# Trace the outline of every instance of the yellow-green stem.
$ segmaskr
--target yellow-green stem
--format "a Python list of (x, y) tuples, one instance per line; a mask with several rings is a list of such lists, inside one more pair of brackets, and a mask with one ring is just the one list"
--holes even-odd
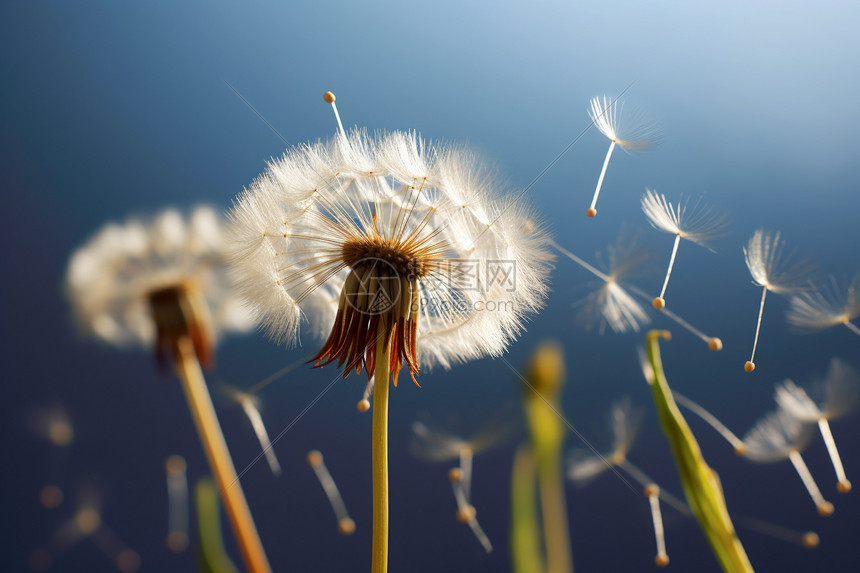
[(560, 468), (561, 442), (555, 452), (542, 447), (542, 451), (537, 451), (537, 468), (543, 525), (547, 559), (547, 573), (572, 573), (573, 567), (569, 539), (565, 496)]
[(180, 337), (176, 343), (176, 366), (195, 424), (227, 512), (228, 517), (247, 570), (251, 573), (270, 573), (271, 569), (264, 551), (215, 412), (213, 404), (190, 337)]
[(536, 471), (534, 455), (528, 445), (522, 443), (517, 450), (514, 460), (511, 484), (511, 522), (510, 539), (512, 568), (515, 573), (531, 573), (545, 570), (540, 541), (540, 526), (538, 521), (536, 493)]
[(388, 405), (389, 391), (389, 350), (386, 340), (387, 336), (381, 320), (376, 342), (376, 359), (374, 371), (374, 384), (372, 426), (372, 470), (373, 494), (372, 573), (383, 573), (387, 572), (388, 552)]

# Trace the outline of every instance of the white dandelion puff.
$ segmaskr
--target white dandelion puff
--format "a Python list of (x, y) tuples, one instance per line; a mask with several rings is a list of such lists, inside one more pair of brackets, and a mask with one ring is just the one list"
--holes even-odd
[(754, 282), (763, 289), (751, 357), (744, 365), (745, 372), (752, 372), (755, 368), (754, 360), (761, 324), (767, 291), (772, 291), (778, 294), (788, 294), (806, 288), (811, 276), (812, 266), (810, 262), (805, 260), (800, 261), (794, 260), (793, 254), (785, 255), (784, 245), (779, 232), (770, 233), (760, 229), (755, 231), (744, 250), (746, 263)]
[(847, 478), (828, 421), (844, 416), (852, 410), (857, 400), (857, 391), (860, 384), (858, 374), (850, 365), (838, 359), (834, 358), (831, 362), (827, 375), (817, 388), (823, 396), (822, 401), (816, 401), (811, 398), (805, 389), (788, 380), (777, 386), (775, 392), (775, 398), (780, 407), (802, 422), (812, 424), (817, 424), (830, 456), (837, 478), (837, 489), (843, 493), (850, 491), (851, 483)]
[(461, 148), (428, 144), (415, 134), (398, 132), (371, 136), (360, 130), (326, 143), (307, 144), (292, 149), (272, 164), (238, 199), (232, 211), (235, 268), (243, 291), (273, 339), (292, 345), (298, 341), (300, 323), (306, 321), (313, 335), (330, 337), (315, 359), (319, 364), (351, 361), (348, 370), (366, 368), (370, 377), (375, 357), (374, 339), (379, 323), (394, 334), (390, 368), (395, 378), (405, 360), (413, 377), (421, 364), (446, 366), (487, 355), (498, 356), (521, 330), (527, 314), (541, 307), (545, 298), (548, 255), (543, 247), (545, 232), (536, 225), (524, 228), (529, 212), (520, 204), (490, 194), (496, 185), (471, 153)]
[(594, 217), (596, 213), (596, 204), (604, 179), (610, 158), (616, 145), (628, 151), (647, 149), (659, 141), (659, 136), (656, 130), (656, 123), (644, 120), (640, 112), (635, 110), (622, 120), (623, 102), (606, 96), (592, 98), (588, 112), (591, 119), (597, 129), (611, 141), (610, 146), (606, 155), (593, 197), (590, 206), (587, 211), (587, 217)]
[(824, 499), (801, 455), (801, 451), (807, 447), (813, 436), (814, 426), (801, 421), (781, 407), (761, 418), (743, 438), (744, 456), (752, 461), (760, 463), (771, 463), (789, 459), (792, 463), (817, 508), (820, 515), (827, 516), (833, 514), (833, 505)]
[(197, 207), (186, 218), (177, 210), (165, 210), (150, 220), (130, 219), (124, 225), (108, 224), (72, 255), (66, 275), (66, 288), (78, 323), (85, 332), (105, 342), (121, 347), (134, 346), (155, 347), (164, 361), (166, 349), (157, 343), (158, 326), (153, 316), (152, 301), (170, 289), (183, 289), (202, 297), (202, 304), (197, 305), (199, 319), (193, 330), (195, 348), (205, 365), (210, 361), (211, 348), (224, 332), (249, 332), (255, 324), (243, 301), (234, 291), (227, 272), (224, 227), (219, 214), (210, 207)]
[(668, 267), (660, 294), (651, 302), (655, 308), (660, 309), (665, 306), (665, 294), (673, 268), (680, 241), (682, 238), (706, 247), (708, 242), (724, 233), (727, 223), (725, 216), (698, 202), (690, 206), (689, 200), (674, 205), (666, 199), (664, 195), (646, 188), (646, 192), (641, 199), (641, 207), (652, 226), (662, 232), (675, 235), (674, 243)]
[(841, 290), (832, 276), (829, 283), (819, 288), (793, 296), (790, 300), (790, 307), (786, 317), (789, 324), (801, 332), (811, 332), (823, 330), (839, 325), (843, 325), (856, 334), (860, 335), (860, 327), (850, 322), (860, 316), (860, 274), (857, 274), (849, 285), (847, 289)]
[(330, 91), (324, 97), (336, 113), (339, 133), (332, 141), (306, 144), (290, 149), (241, 193), (233, 208), (234, 266), (245, 294), (271, 337), (285, 344), (298, 344), (300, 324), (305, 320), (314, 335), (329, 335), (312, 361), (318, 366), (336, 363), (346, 376), (351, 370), (373, 378), (372, 449), (373, 494), (372, 571), (387, 569), (388, 525), (388, 407), (390, 378), (395, 386), (404, 363), (415, 384), (420, 365), (446, 367), (480, 357), (501, 355), (523, 328), (527, 316), (543, 307), (548, 288), (546, 281), (551, 257), (545, 248), (546, 233), (516, 197), (498, 195), (499, 183), (467, 148), (428, 143), (415, 133), (392, 132), (370, 135), (361, 130), (344, 131)]

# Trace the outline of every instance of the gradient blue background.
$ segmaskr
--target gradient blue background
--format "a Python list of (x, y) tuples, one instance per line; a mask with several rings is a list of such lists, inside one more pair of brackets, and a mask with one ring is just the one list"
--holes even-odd
[[(285, 145), (226, 87), (229, 80), (291, 144), (330, 137), (336, 125), (321, 93), (334, 90), (344, 122), (374, 129), (417, 129), (427, 138), (470, 143), (516, 185), (524, 188), (588, 123), (586, 104), (594, 94), (616, 94), (635, 81), (626, 97), (659, 120), (665, 143), (646, 155), (615, 153), (594, 220), (584, 216), (608, 143), (592, 128), (528, 193), (561, 243), (588, 259), (614, 240), (623, 221), (640, 228), (654, 255), (638, 286), (657, 292), (672, 240), (649, 228), (638, 206), (645, 185), (670, 196), (702, 194), (730, 214), (733, 232), (712, 252), (684, 243), (668, 294), (671, 308), (726, 344), (718, 355), (660, 318), (655, 324), (677, 331), (663, 352), (670, 382), (742, 433), (772, 406), (773, 384), (789, 376), (800, 382), (823, 373), (834, 355), (860, 367), (860, 339), (843, 328), (809, 336), (791, 335), (784, 322), (787, 300), (769, 296), (754, 374), (741, 371), (752, 341), (760, 293), (746, 273), (741, 247), (759, 226), (782, 231), (786, 241), (845, 282), (860, 269), (860, 168), (856, 145), (860, 122), (859, 8), (856, 3), (760, 2), (605, 2), (579, 6), (563, 2), (461, 4), (447, 1), (415, 5), (402, 2), (227, 5), (222, 3), (4, 2), (0, 8), (0, 181), (2, 185), (2, 443), (0, 553), (3, 571), (20, 571), (72, 507), (45, 510), (35, 501), (49, 464), (49, 448), (26, 431), (26, 412), (55, 400), (70, 410), (78, 434), (63, 479), (70, 496), (80, 481), (95, 480), (104, 494), (104, 520), (143, 556), (143, 571), (191, 570), (192, 554), (172, 555), (163, 546), (167, 512), (162, 460), (172, 452), (186, 456), (193, 479), (208, 471), (178, 384), (159, 376), (148, 352), (116, 352), (77, 336), (61, 289), (68, 255), (105, 221), (207, 202), (223, 208)], [(426, 413), (472, 430), (500, 409), (516, 407), (521, 385), (503, 361), (486, 359), (448, 372), (422, 373), (423, 390), (406, 383), (393, 393), (391, 409), (391, 571), (508, 571), (507, 524), (509, 473), (514, 443), (476, 457), (473, 498), (481, 521), (497, 550), (487, 557), (466, 527), (456, 523), (446, 464), (426, 464), (407, 454), (410, 422)], [(275, 571), (363, 571), (370, 560), (370, 417), (354, 412), (363, 384), (354, 376), (325, 395), (275, 446), (286, 473), (276, 480), (261, 461), (242, 481)], [(590, 275), (562, 258), (553, 272), (550, 304), (512, 348), (506, 360), (519, 367), (543, 337), (562, 339), (570, 368), (564, 402), (567, 418), (599, 447), (609, 445), (605, 419), (610, 403), (626, 393), (649, 412), (631, 459), (668, 489), (681, 490), (635, 357), (642, 335), (593, 335), (574, 323), (572, 303), (589, 293)], [(709, 462), (721, 475), (730, 511), (821, 534), (821, 548), (812, 552), (741, 529), (742, 540), (757, 571), (855, 571), (859, 563), (860, 493), (836, 494), (833, 472), (820, 439), (808, 450), (807, 461), (836, 514), (820, 519), (789, 463), (757, 467), (740, 459), (699, 420), (690, 420)], [(609, 475), (585, 489), (567, 489), (577, 571), (642, 571), (652, 569), (653, 537), (646, 501)], [(219, 369), (212, 379), (246, 387), (317, 347), (286, 351), (254, 335), (226, 341), (219, 349)], [(264, 391), (264, 418), (275, 435), (338, 373), (300, 369)], [(696, 524), (666, 508), (667, 543), (673, 571), (719, 571)], [(304, 455), (311, 447), (322, 450), (359, 527), (355, 536), (342, 539)], [(241, 410), (221, 401), (218, 410), (238, 467), (255, 457), (257, 443)], [(833, 424), (849, 476), (860, 482), (860, 419), (856, 415)], [(111, 565), (86, 541), (56, 559), (53, 571), (112, 571)]]

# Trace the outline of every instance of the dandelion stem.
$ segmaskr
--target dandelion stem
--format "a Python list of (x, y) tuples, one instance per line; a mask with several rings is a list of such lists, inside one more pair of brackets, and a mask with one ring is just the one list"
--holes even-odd
[(380, 321), (376, 342), (376, 353), (374, 373), (374, 386), (372, 424), (372, 470), (373, 494), (372, 573), (383, 573), (387, 572), (388, 552), (388, 519), (389, 515), (388, 482), (388, 409), (389, 387), (389, 352), (386, 333), (382, 321)]
[(597, 184), (589, 210), (589, 212), (594, 213), (596, 208), (596, 204), (603, 182), (610, 158), (617, 142), (612, 141), (605, 158), (604, 162)]
[(674, 264), (675, 260), (681, 237), (679, 233), (675, 239), (673, 248), (670, 259), (669, 265), (659, 297), (663, 299), (665, 294)]
[(199, 435), (226, 509), (228, 517), (247, 569), (250, 573), (269, 573), (271, 569), (264, 551), (216, 415), (191, 339), (185, 335), (176, 340), (176, 363), (179, 376)]
[(840, 486), (844, 488), (845, 484), (849, 484), (835, 442), (830, 429), (829, 423), (827, 419), (820, 419), (818, 425), (832, 462)]
[(544, 570), (544, 563), (540, 547), (539, 525), (536, 504), (536, 472), (534, 454), (528, 445), (522, 444), (517, 449), (514, 460), (511, 483), (511, 513), (510, 540), (512, 569), (514, 573), (527, 573)]
[(764, 286), (761, 300), (756, 329), (753, 347), (749, 363), (754, 367), (754, 357), (756, 349), (759, 336), (761, 323), (762, 319), (763, 311), (765, 304), (766, 295), (768, 291), (768, 287)]

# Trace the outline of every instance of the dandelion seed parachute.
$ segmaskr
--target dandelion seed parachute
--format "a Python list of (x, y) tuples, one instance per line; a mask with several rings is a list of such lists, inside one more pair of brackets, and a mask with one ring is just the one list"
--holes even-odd
[(860, 335), (860, 327), (850, 322), (860, 316), (860, 274), (857, 274), (846, 290), (841, 290), (832, 276), (829, 283), (817, 289), (794, 296), (790, 300), (790, 308), (786, 317), (789, 324), (801, 332), (811, 332), (823, 330), (839, 325), (843, 325), (856, 334)]
[(820, 515), (829, 517), (833, 512), (833, 504), (825, 500), (801, 455), (802, 450), (807, 447), (813, 436), (814, 426), (800, 421), (782, 407), (762, 417), (743, 438), (746, 458), (759, 463), (771, 463), (787, 459), (790, 460), (816, 506)]
[(837, 490), (844, 494), (851, 490), (851, 483), (847, 478), (828, 421), (843, 416), (852, 410), (857, 401), (857, 392), (860, 385), (860, 376), (850, 365), (834, 357), (831, 363), (826, 377), (819, 387), (825, 397), (818, 403), (810, 397), (807, 391), (788, 380), (776, 386), (775, 398), (780, 407), (800, 421), (809, 424), (817, 424), (830, 456), (837, 478)]
[(622, 117), (623, 103), (615, 99), (605, 96), (601, 97), (591, 99), (588, 113), (595, 127), (606, 137), (611, 141), (610, 146), (606, 155), (590, 206), (587, 210), (587, 217), (596, 217), (596, 204), (604, 179), (609, 162), (616, 145), (628, 151), (645, 149), (656, 144), (659, 140), (655, 124), (651, 122), (644, 121), (639, 113), (635, 112), (622, 123)]
[(675, 235), (674, 244), (667, 271), (660, 294), (652, 303), (655, 308), (662, 309), (665, 305), (665, 294), (674, 265), (679, 243), (682, 238), (703, 246), (723, 233), (727, 225), (725, 216), (703, 206), (698, 202), (691, 207), (689, 201), (673, 204), (667, 200), (665, 196), (646, 188), (646, 192), (641, 199), (641, 207), (652, 226), (662, 232)]
[(793, 254), (784, 255), (784, 243), (780, 238), (780, 232), (769, 233), (759, 228), (753, 235), (744, 249), (746, 263), (755, 284), (763, 288), (754, 341), (751, 356), (744, 366), (745, 372), (752, 372), (755, 368), (754, 361), (767, 291), (772, 291), (778, 294), (788, 294), (808, 288), (812, 267), (810, 262), (793, 260)]

